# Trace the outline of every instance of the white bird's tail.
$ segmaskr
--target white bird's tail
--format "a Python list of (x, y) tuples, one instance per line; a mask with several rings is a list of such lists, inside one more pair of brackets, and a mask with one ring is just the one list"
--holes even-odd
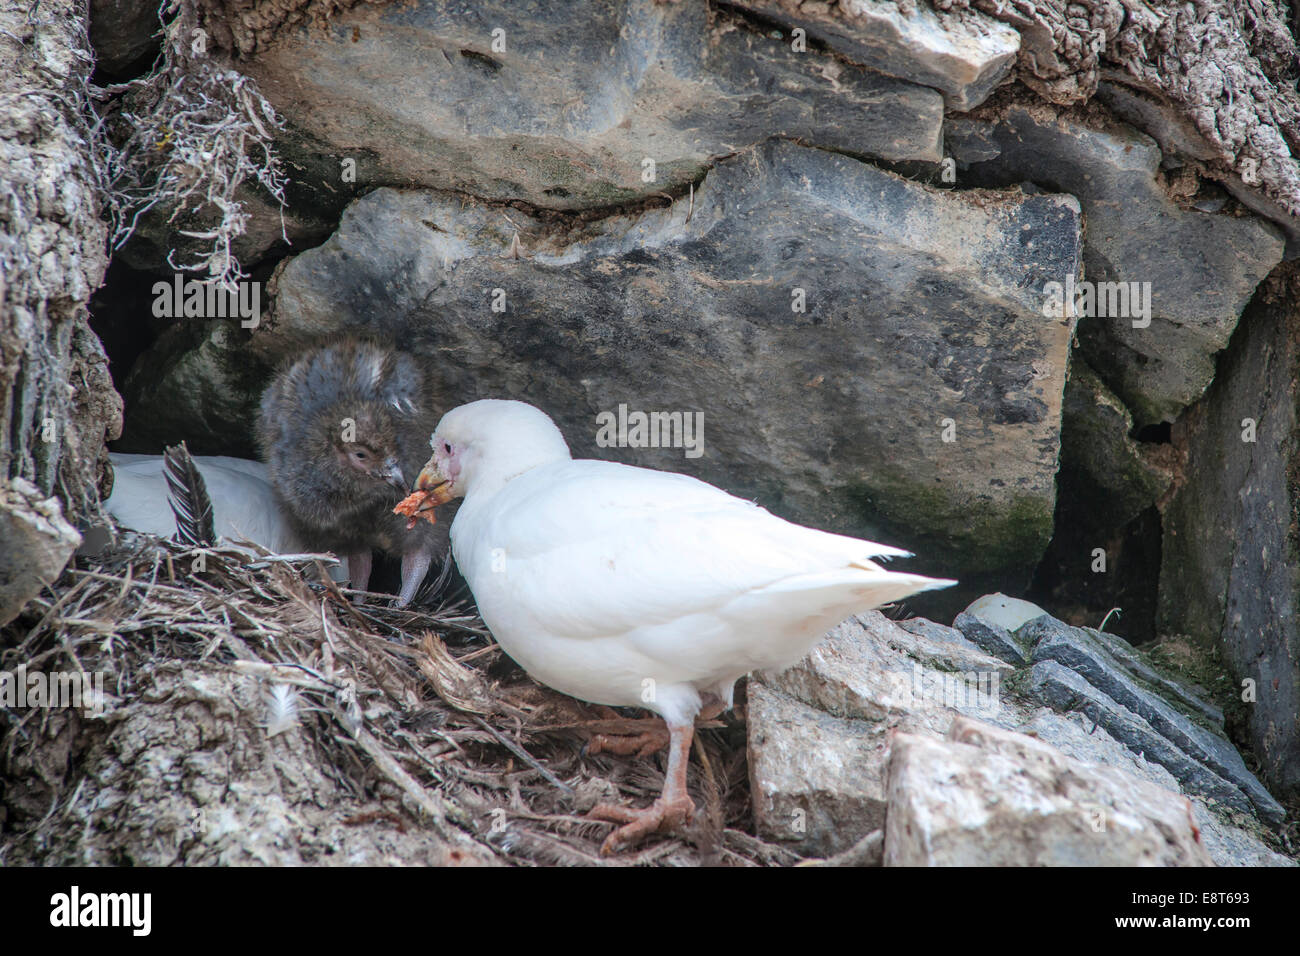
[(948, 587), (958, 582), (903, 572), (889, 572), (865, 560), (856, 566), (793, 576), (749, 593), (728, 607), (728, 616), (737, 627), (738, 641), (744, 645), (735, 652), (754, 667), (782, 668), (800, 659), (834, 626), (849, 618), (925, 591)]
[[(925, 591), (947, 588), (959, 582), (952, 579), (939, 579), (911, 573), (888, 571), (868, 560), (845, 569), (806, 575), (782, 582), (782, 587), (792, 595), (801, 594), (818, 603), (824, 600), (827, 610), (842, 608), (851, 614), (874, 609)], [(823, 597), (818, 602), (817, 593)]]

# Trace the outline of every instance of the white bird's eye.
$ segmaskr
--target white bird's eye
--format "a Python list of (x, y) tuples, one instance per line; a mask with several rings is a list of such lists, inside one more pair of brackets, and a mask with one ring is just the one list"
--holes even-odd
[(451, 453), (452, 449), (450, 443), (444, 441), (443, 444), (444, 451), (449, 454)]

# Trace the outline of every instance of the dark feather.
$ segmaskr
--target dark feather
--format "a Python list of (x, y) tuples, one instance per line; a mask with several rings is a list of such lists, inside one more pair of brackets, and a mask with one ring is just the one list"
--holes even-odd
[(430, 572), (419, 589), (413, 603), (417, 605), (432, 606), (436, 603), (444, 605), (460, 601), (471, 601), (472, 597), (464, 580), (457, 572), (449, 548), (443, 553), (440, 563), (435, 556), (434, 563), (438, 570), (436, 575)]
[(177, 523), (177, 538), (183, 543), (195, 546), (213, 546), (216, 542), (213, 507), (204, 481), (183, 440), (179, 445), (167, 447), (164, 453), (164, 472), (168, 486), (168, 501)]

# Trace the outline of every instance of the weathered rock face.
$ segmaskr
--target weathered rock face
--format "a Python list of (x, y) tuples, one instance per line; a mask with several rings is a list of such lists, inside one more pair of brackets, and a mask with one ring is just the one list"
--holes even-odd
[(392, 813), (376, 799), (360, 797), (319, 762), (309, 730), (300, 726), (274, 737), (267, 734), (263, 718), (266, 708), (262, 683), (222, 665), (169, 662), (148, 673), (144, 693), (116, 703), (103, 715), (85, 718), (76, 709), (55, 709), (38, 731), (50, 739), (45, 749), (8, 755), (3, 768), (8, 778), (27, 782), (6, 792), (4, 806), (15, 820), (31, 825), (43, 818), (71, 755), (90, 781), (95, 798), (70, 804), (68, 823), (42, 839), (16, 838), (7, 847), (10, 862), (74, 865), (253, 865), (394, 866), (492, 865), (492, 852), (454, 828), (394, 827), (384, 816)]
[(884, 864), (888, 866), (1213, 866), (1196, 830), (1190, 803), (1182, 797), (1112, 768), (1080, 764), (1039, 740), (960, 717), (955, 720), (946, 741), (902, 733), (894, 737), (889, 766), (889, 821), (885, 831)]
[(1165, 511), (1159, 614), (1162, 631), (1189, 636), (1203, 647), (1217, 647), (1243, 692), (1245, 727), (1267, 780), (1284, 796), (1300, 794), (1300, 626), (1296, 617), (1300, 586), (1296, 515), (1300, 494), (1300, 446), (1297, 442), (1297, 382), (1300, 377), (1300, 280), (1293, 265), (1273, 275), (1244, 317), (1207, 396), (1176, 424), (1173, 438), (1184, 457), (1182, 481)]
[[(282, 144), (288, 160), (343, 192), (363, 186), (407, 185), (459, 190), (484, 199), (517, 200), (557, 209), (608, 206), (686, 187), (699, 180), (709, 161), (778, 134), (837, 150), (889, 159), (939, 159), (943, 100), (937, 91), (896, 80), (820, 52), (795, 52), (788, 37), (773, 36), (747, 18), (700, 3), (662, 4), (649, 0), (534, 2), (498, 1), (467, 6), (448, 2), (360, 6), (333, 16), (326, 27), (283, 29), (242, 65), (290, 125)], [(357, 187), (346, 184), (341, 163), (355, 159)]]
[(754, 679), (749, 682), (748, 714), (751, 722), (749, 767), (756, 826), (764, 839), (796, 842), (802, 851), (814, 856), (831, 856), (885, 824), (885, 771), (888, 752), (888, 727), (831, 715)]
[[(1130, 408), (1138, 426), (1172, 420), (1201, 395), (1214, 376), (1214, 355), (1226, 346), (1240, 314), (1260, 281), (1282, 257), (1285, 241), (1276, 226), (1252, 217), (1240, 218), (1179, 207), (1157, 180), (1160, 152), (1151, 138), (1120, 124), (1101, 130), (1043, 108), (1010, 106), (991, 119), (954, 119), (947, 134), (950, 151), (974, 183), (998, 185), (1025, 181), (1078, 196), (1086, 215), (1085, 278), (1097, 296), (1078, 321), (1081, 352), (1111, 390)], [(1135, 300), (1149, 304), (1149, 315)]]
[(887, 0), (851, 0), (824, 2), (809, 0), (741, 0), (735, 4), (762, 14), (792, 29), (803, 28), (809, 36), (846, 59), (882, 73), (942, 91), (949, 110), (965, 111), (977, 106), (1010, 72), (1021, 41), (1017, 31), (974, 10), (960, 10), (941, 15), (928, 5)]
[[(223, 422), (232, 439), (243, 433), (256, 392), (241, 386), (247, 372), (337, 329), (362, 330), (438, 360), (435, 405), (447, 408), (480, 397), (507, 396), (535, 402), (555, 416), (576, 454), (690, 472), (800, 522), (913, 547), (953, 577), (1028, 572), (1050, 534), (1060, 403), (1072, 322), (1043, 319), (1035, 291), (1047, 277), (1076, 269), (1080, 248), (1078, 206), (1065, 196), (937, 192), (845, 157), (777, 141), (718, 165), (690, 202), (603, 222), (588, 234), (548, 232), (537, 220), (428, 193), (381, 190), (352, 205), (332, 240), (292, 261), (277, 279), (274, 322), (247, 343), (225, 325), (171, 371), (150, 363), (129, 389), (153, 441), (168, 439), (160, 421)], [(703, 454), (690, 458), (680, 449), (599, 447), (596, 415), (630, 408), (703, 414)], [(210, 397), (230, 413), (213, 416)]]
[[(747, 714), (752, 803), (759, 835), (820, 857), (848, 853), (858, 840), (935, 801), (962, 808), (951, 820), (956, 848), (983, 840), (972, 820), (998, 817), (989, 789), (972, 777), (961, 797), (940, 797), (924, 775), (894, 779), (890, 754), (905, 735), (932, 740), (939, 749), (923, 753), (952, 756), (942, 739), (962, 717), (1031, 736), (1054, 749), (1050, 767), (1065, 759), (1100, 767), (1082, 774), (1092, 781), (1037, 822), (1024, 818), (1007, 803), (1007, 826), (1014, 820), (1043, 838), (1019, 840), (1004, 850), (1025, 865), (1048, 862), (1046, 845), (1057, 862), (1103, 853), (1137, 862), (1162, 840), (1170, 806), (1185, 826), (1190, 820), (1188, 802), (1215, 861), (1223, 865), (1274, 865), (1287, 862), (1253, 836), (1255, 813), (1275, 821), (1280, 808), (1242, 765), (1240, 756), (1217, 731), (1222, 713), (1161, 673), (1115, 636), (1067, 628), (1027, 603), (993, 594), (974, 604), (964, 618), (1015, 636), (1037, 662), (1023, 670), (981, 652), (958, 631), (919, 619), (896, 623), (873, 611), (839, 625), (805, 660), (779, 673), (761, 672), (750, 677)], [(1137, 793), (1162, 808), (1153, 818), (1139, 815), (1097, 844), (1095, 823)], [(1013, 753), (1027, 779), (1033, 779), (1043, 761)], [(905, 829), (896, 840), (922, 852)]]
[[(105, 227), (100, 218), (102, 180), (89, 152), (89, 116), (76, 112), (71, 104), (82, 102), (90, 65), (83, 9), (73, 2), (54, 2), (36, 19), (17, 7), (0, 9), (0, 69), (6, 77), (6, 91), (0, 94), (0, 165), (5, 180), (0, 200), (0, 486), (0, 622), (7, 622), (61, 567), (78, 541), (63, 518), (97, 514), (99, 486), (106, 462), (104, 443), (120, 431), (121, 404), (107, 373), (103, 351), (87, 324), (86, 302), (106, 270)], [(66, 508), (47, 500), (57, 493)]]

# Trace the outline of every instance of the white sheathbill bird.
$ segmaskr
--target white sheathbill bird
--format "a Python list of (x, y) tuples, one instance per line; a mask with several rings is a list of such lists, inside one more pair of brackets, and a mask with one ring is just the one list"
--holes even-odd
[(482, 400), (445, 413), (431, 438), (433, 454), (418, 477), (419, 511), (463, 497), (450, 531), (453, 555), (471, 590), (483, 619), (502, 648), (536, 680), (582, 700), (604, 705), (645, 707), (664, 718), (670, 751), (662, 795), (645, 810), (602, 804), (591, 815), (622, 824), (604, 841), (605, 854), (688, 821), (695, 810), (685, 784), (695, 718), (715, 716), (732, 704), (735, 680), (757, 668), (783, 668), (800, 659), (836, 624), (854, 614), (956, 582), (884, 570), (875, 559), (908, 556), (897, 548), (796, 525), (693, 477), (598, 460), (574, 460), (558, 428), (544, 412), (520, 401)]

